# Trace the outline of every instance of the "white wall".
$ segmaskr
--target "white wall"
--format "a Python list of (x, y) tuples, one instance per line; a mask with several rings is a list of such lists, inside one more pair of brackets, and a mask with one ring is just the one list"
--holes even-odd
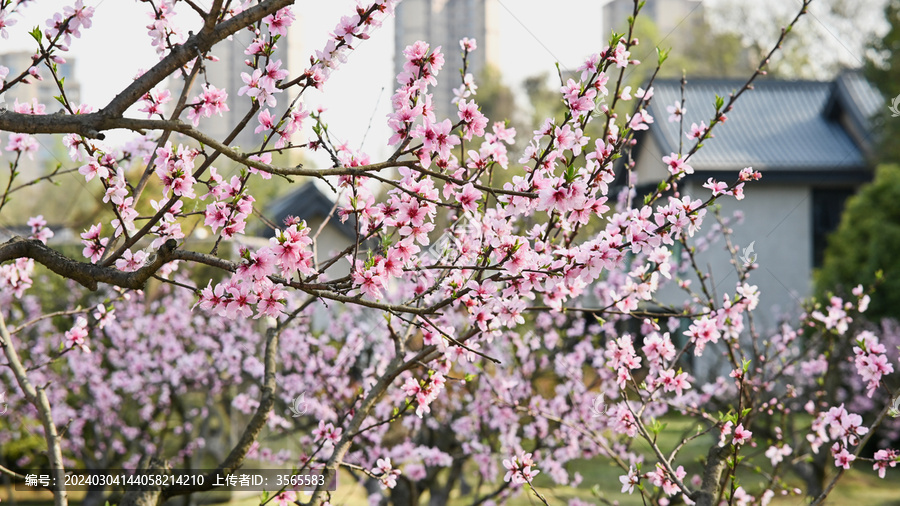
[[(737, 209), (744, 212), (743, 224), (732, 222), (732, 242), (741, 251), (753, 242), (758, 268), (751, 273), (749, 283), (758, 286), (761, 294), (759, 306), (753, 313), (754, 322), (760, 330), (773, 328), (781, 316), (787, 314), (796, 319), (800, 302), (812, 293), (812, 200), (810, 187), (798, 185), (770, 185), (760, 182), (745, 187), (745, 200), (738, 201), (731, 197), (720, 197), (721, 215), (729, 218)], [(730, 256), (726, 251), (724, 240), (720, 240), (698, 255), (697, 261), (702, 270), (713, 273), (711, 281), (720, 305), (723, 292), (733, 296), (738, 277)], [(673, 304), (684, 300), (685, 293), (676, 287), (669, 287), (660, 291), (659, 297), (661, 301)], [(695, 183), (686, 185), (684, 192), (698, 198), (707, 199), (710, 191)], [(703, 228), (689, 244), (694, 243), (717, 223), (710, 209), (705, 218)], [(692, 279), (695, 289), (700, 290), (696, 276), (692, 273), (685, 279)]]

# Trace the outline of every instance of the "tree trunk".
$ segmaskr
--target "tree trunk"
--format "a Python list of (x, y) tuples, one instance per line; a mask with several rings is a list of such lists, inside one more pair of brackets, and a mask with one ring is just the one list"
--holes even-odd
[[(162, 486), (156, 485), (151, 485), (147, 486), (138, 486), (128, 489), (117, 506), (157, 506), (161, 503), (162, 491)], [(162, 474), (167, 474), (170, 470), (168, 463), (154, 457), (148, 459), (144, 457), (138, 467), (137, 473)]]
[(727, 456), (730, 449), (728, 446), (722, 447), (715, 445), (709, 451), (701, 488), (697, 493), (695, 498), (697, 506), (713, 506), (718, 497), (720, 490), (722, 473), (725, 469)]
[(105, 487), (106, 486), (90, 485), (81, 503), (81, 506), (103, 506), (106, 500)]

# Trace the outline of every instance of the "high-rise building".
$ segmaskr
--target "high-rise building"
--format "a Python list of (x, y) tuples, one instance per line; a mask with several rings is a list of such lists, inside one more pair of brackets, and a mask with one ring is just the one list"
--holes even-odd
[[(402, 50), (420, 39), (428, 43), (433, 47), (441, 46), (445, 62), (437, 88), (433, 90), (436, 115), (439, 121), (445, 118), (456, 119), (456, 106), (450, 102), (454, 97), (452, 90), (461, 84), (458, 71), (462, 66), (462, 51), (458, 42), (465, 37), (476, 39), (478, 48), (468, 57), (468, 71), (478, 80), (487, 65), (495, 63), (498, 58), (496, 0), (405, 0), (396, 7), (395, 50), (394, 63), (395, 75), (401, 72), (404, 61)], [(391, 88), (398, 87), (395, 80)]]
[[(64, 109), (62, 105), (53, 97), (60, 96), (60, 90), (43, 63), (38, 69), (43, 79), (39, 80), (29, 77), (28, 83), (20, 82), (3, 94), (0, 108), (13, 109), (16, 102), (32, 104), (35, 99), (45, 106), (45, 113), (50, 114)], [(65, 151), (58, 139), (48, 135), (37, 135), (37, 139), (40, 147), (33, 160), (26, 156), (20, 160), (19, 167), (22, 182), (28, 177), (36, 175), (42, 170), (68, 160), (64, 155)], [(81, 104), (80, 85), (74, 76), (76, 58), (66, 57), (66, 63), (57, 66), (57, 75), (65, 80), (64, 87), (69, 103), (76, 107)], [(9, 68), (7, 80), (11, 80), (32, 66), (34, 53), (29, 51), (19, 51), (0, 54), (0, 65)], [(10, 154), (4, 151), (0, 155), (5, 159), (9, 159)], [(6, 140), (5, 135), (0, 141), (5, 144)]]
[[(8, 108), (11, 108), (17, 99), (20, 103), (31, 102), (35, 98), (41, 103), (45, 105), (47, 113), (55, 112), (63, 107), (54, 97), (61, 95), (57, 85), (50, 75), (43, 63), (39, 68), (39, 74), (43, 77), (43, 81), (28, 77), (29, 84), (20, 83), (14, 86), (4, 94), (4, 99)], [(74, 77), (76, 58), (66, 57), (66, 63), (57, 66), (57, 75), (65, 80), (65, 91), (70, 103), (76, 106), (80, 104), (80, 86)], [(9, 81), (32, 66), (34, 53), (29, 51), (19, 51), (0, 54), (0, 65), (9, 68)]]
[[(241, 78), (242, 73), (252, 73), (251, 69), (245, 62), (251, 57), (244, 53), (253, 41), (253, 34), (245, 29), (216, 45), (210, 53), (219, 59), (214, 62), (208, 61), (204, 63), (205, 76), (199, 76), (195, 89), (195, 94), (200, 92), (200, 84), (205, 80), (220, 89), (225, 88), (228, 94), (226, 102), (230, 111), (208, 118), (202, 118), (199, 127), (203, 132), (222, 142), (251, 109), (250, 99), (245, 95), (239, 97), (238, 92), (245, 84)], [(288, 37), (282, 37), (278, 42), (270, 61), (281, 60), (281, 68), (286, 69), (290, 72), (288, 79), (292, 79), (302, 73), (305, 68), (301, 47), (299, 33), (289, 33)], [(263, 133), (255, 134), (254, 130), (259, 125), (255, 115), (231, 143), (232, 146), (240, 146), (243, 151), (249, 152), (258, 148), (263, 140)], [(277, 108), (271, 112), (280, 116), (296, 95), (289, 90), (275, 95), (278, 102)], [(180, 90), (181, 80), (176, 80), (172, 92), (174, 96)], [(288, 29), (292, 31), (301, 23), (299, 19)], [(268, 146), (270, 149), (274, 143), (270, 142)]]

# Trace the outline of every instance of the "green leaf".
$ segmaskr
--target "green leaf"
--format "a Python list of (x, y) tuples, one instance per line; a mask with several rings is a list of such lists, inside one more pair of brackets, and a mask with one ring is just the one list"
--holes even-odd
[(37, 26), (30, 32), (29, 32), (32, 37), (39, 43), (41, 42), (43, 34), (42, 33), (39, 26)]
[(658, 65), (661, 66), (667, 59), (671, 50), (671, 48), (664, 50), (658, 47), (656, 48), (658, 59)]

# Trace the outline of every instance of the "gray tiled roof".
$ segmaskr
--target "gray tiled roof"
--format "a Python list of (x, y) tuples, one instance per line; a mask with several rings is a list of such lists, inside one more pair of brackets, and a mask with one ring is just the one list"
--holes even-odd
[[(348, 238), (356, 238), (355, 217), (350, 217), (347, 221), (343, 222), (339, 219), (336, 212), (332, 212), (335, 208), (333, 200), (319, 189), (316, 184), (310, 181), (304, 184), (294, 191), (283, 196), (275, 201), (268, 207), (267, 212), (271, 220), (278, 226), (282, 226), (286, 217), (293, 216), (305, 220), (320, 218), (332, 217), (329, 223)], [(261, 234), (265, 237), (273, 237), (275, 232), (267, 227)]]
[(878, 112), (884, 109), (885, 102), (879, 91), (858, 72), (843, 72), (835, 81), (835, 91), (827, 109), (838, 108), (846, 110), (853, 124), (852, 126), (860, 132), (862, 138), (860, 140), (868, 146), (874, 142), (874, 120)]
[[(697, 170), (736, 170), (749, 166), (759, 169), (802, 171), (844, 170), (868, 167), (863, 152), (840, 123), (826, 109), (839, 85), (834, 82), (757, 80), (754, 89), (744, 93), (727, 116), (728, 120), (713, 130), (714, 138), (707, 140), (701, 150), (691, 158), (690, 164)], [(693, 79), (688, 81), (685, 92), (687, 111), (683, 127), (689, 132), (691, 123), (709, 122), (715, 111), (715, 94), (722, 96), (727, 101), (730, 93), (741, 88), (745, 81)], [(677, 79), (654, 82), (654, 96), (649, 109), (655, 120), (650, 129), (664, 154), (678, 151), (679, 123), (669, 123), (666, 108), (681, 98), (680, 83)], [(879, 107), (857, 79), (847, 79), (843, 84), (848, 97), (857, 97), (849, 102), (864, 107), (869, 112)], [(694, 141), (685, 139), (684, 150), (689, 150)]]

